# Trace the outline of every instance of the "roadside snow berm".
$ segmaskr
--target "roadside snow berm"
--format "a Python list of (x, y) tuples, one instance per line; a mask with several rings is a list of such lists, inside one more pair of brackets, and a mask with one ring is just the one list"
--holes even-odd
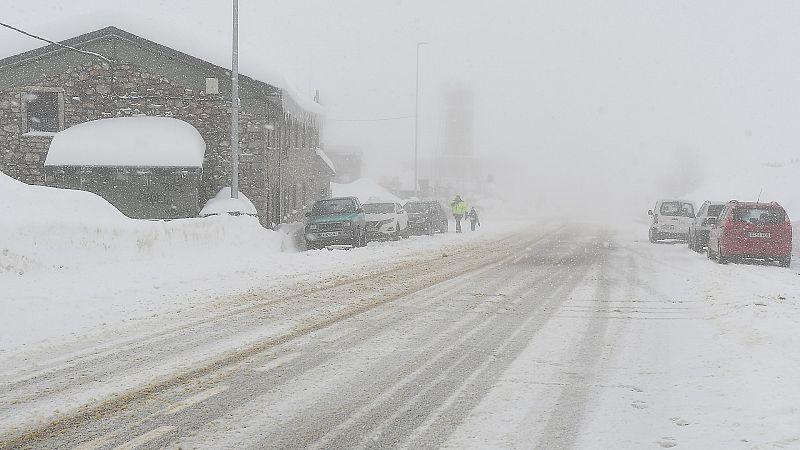
[(212, 198), (207, 202), (200, 212), (200, 217), (205, 217), (213, 215), (225, 214), (238, 215), (246, 215), (257, 216), (257, 211), (253, 203), (240, 191), (237, 199), (231, 198), (231, 187), (224, 187)]

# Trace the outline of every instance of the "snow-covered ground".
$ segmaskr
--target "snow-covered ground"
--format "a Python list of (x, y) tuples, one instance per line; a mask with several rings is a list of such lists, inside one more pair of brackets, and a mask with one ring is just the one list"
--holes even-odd
[[(556, 443), (570, 442), (570, 447), (585, 449), (608, 448), (681, 448), (704, 449), (800, 448), (800, 348), (796, 345), (800, 314), (800, 263), (790, 268), (752, 264), (719, 265), (687, 249), (683, 243), (650, 244), (639, 227), (622, 227), (611, 241), (616, 255), (605, 270), (587, 277), (587, 281), (606, 280), (611, 290), (603, 294), (590, 286), (576, 288), (555, 318), (538, 333), (535, 345), (530, 345), (502, 375), (495, 386), (452, 435), (446, 448), (557, 448)], [(599, 343), (591, 355), (575, 352), (574, 343), (586, 340)], [(562, 422), (552, 417), (567, 413)], [(551, 425), (564, 425), (564, 429), (554, 430)], [(600, 328), (598, 320), (608, 321)]]
[[(524, 447), (540, 438), (563, 408), (559, 401), (574, 401), (584, 412), (573, 444), (579, 448), (641, 448), (647, 446), (701, 448), (791, 447), (800, 444), (800, 388), (800, 349), (794, 344), (800, 319), (800, 247), (795, 240), (795, 261), (790, 269), (756, 264), (719, 265), (677, 243), (651, 244), (646, 239), (647, 222), (617, 226), (611, 243), (617, 255), (573, 291), (560, 310), (536, 335), (536, 340), (503, 373), (446, 444), (451, 447)], [(358, 277), (485, 244), (520, 227), (518, 223), (494, 224), (481, 232), (420, 237), (345, 251), (298, 252), (284, 233), (263, 229), (253, 217), (221, 216), (158, 223), (128, 219), (101, 198), (89, 193), (23, 185), (0, 173), (0, 312), (0, 379), (14, 379), (21, 372), (31, 373), (93, 349), (114, 348), (114, 340), (127, 340), (216, 315), (298, 284)], [(133, 373), (90, 391), (66, 393), (52, 403), (34, 405), (7, 420), (10, 425), (50, 417), (42, 412), (86, 403), (149, 381), (155, 370)], [(598, 314), (609, 324), (597, 338), (605, 342), (590, 366), (581, 355), (572, 357), (567, 343), (580, 341), (591, 335)], [(305, 314), (325, 314), (329, 305), (300, 302), (294, 320), (302, 322)], [(279, 333), (291, 323), (278, 320), (249, 338), (261, 340), (263, 333)], [(216, 342), (216, 350), (235, 347), (247, 337), (238, 336), (231, 342)], [(582, 397), (563, 399), (559, 389), (572, 386)], [(548, 424), (521, 413), (532, 404)], [(610, 290), (599, 294), (593, 286), (606, 279)], [(210, 357), (215, 348), (203, 348), (193, 358)], [(158, 374), (175, 369), (167, 363)]]
[(509, 231), (514, 225), (494, 225), (492, 232), (414, 238), (392, 243), (371, 243), (365, 248), (346, 251), (297, 251), (286, 234), (262, 228), (255, 217), (221, 215), (206, 218), (155, 222), (128, 219), (100, 197), (90, 193), (24, 185), (0, 173), (0, 283), (0, 330), (0, 365), (11, 370), (10, 359), (20, 362), (20, 355), (70, 340), (86, 339), (125, 327), (136, 328), (165, 319), (179, 321), (185, 315), (203, 314), (213, 310), (220, 299), (305, 281), (380, 270), (391, 265), (465, 245), (472, 245)]

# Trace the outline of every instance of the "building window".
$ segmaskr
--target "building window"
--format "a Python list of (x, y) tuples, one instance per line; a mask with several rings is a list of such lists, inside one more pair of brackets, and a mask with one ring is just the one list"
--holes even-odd
[(26, 132), (39, 132), (54, 133), (60, 131), (63, 115), (63, 102), (60, 92), (51, 90), (32, 90), (23, 95), (25, 110), (25, 116), (27, 127)]

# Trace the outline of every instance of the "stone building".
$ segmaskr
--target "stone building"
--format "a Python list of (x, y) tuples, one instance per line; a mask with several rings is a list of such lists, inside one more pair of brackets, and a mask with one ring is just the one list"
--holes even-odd
[[(99, 119), (140, 115), (170, 117), (189, 123), (199, 132), (206, 144), (198, 196), (200, 206), (230, 182), (230, 70), (114, 27), (108, 27), (64, 41), (64, 45), (100, 55), (111, 61), (56, 45), (50, 45), (0, 60), (0, 171), (29, 184), (57, 184), (46, 176), (44, 164), (52, 138), (58, 132), (78, 124)], [(319, 137), (321, 115), (319, 106), (281, 87), (240, 74), (240, 189), (256, 206), (262, 224), (266, 226), (300, 219), (313, 200), (329, 196), (332, 171), (321, 156)], [(153, 196), (153, 201), (164, 201), (164, 196)]]

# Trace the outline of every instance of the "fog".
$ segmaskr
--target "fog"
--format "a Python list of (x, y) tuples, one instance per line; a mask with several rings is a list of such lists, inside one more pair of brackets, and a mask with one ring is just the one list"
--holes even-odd
[[(443, 151), (442, 97), (446, 87), (455, 83), (474, 92), (474, 150), (495, 182), (494, 192), (519, 210), (541, 209), (568, 216), (613, 216), (617, 211), (642, 213), (657, 197), (686, 195), (736, 168), (797, 157), (799, 102), (797, 87), (800, 46), (795, 29), (800, 20), (800, 4), (792, 1), (755, 2), (722, 0), (650, 2), (422, 1), (358, 1), (354, 0), (274, 2), (240, 0), (242, 60), (263, 60), (307, 96), (319, 89), (327, 117), (323, 138), (327, 145), (363, 150), (366, 175), (377, 180), (411, 172), (413, 161), (415, 80), (417, 43), (422, 42), (420, 63), (420, 153), (424, 161)], [(63, 39), (107, 25), (148, 31), (145, 38), (213, 47), (215, 52), (224, 53), (230, 44), (230, 1), (69, 1), (31, 0), (22, 5), (2, 0), (4, 20), (54, 39)], [(4, 56), (40, 46), (38, 42), (1, 29), (0, 50)], [(431, 166), (423, 162), (426, 178)]]

